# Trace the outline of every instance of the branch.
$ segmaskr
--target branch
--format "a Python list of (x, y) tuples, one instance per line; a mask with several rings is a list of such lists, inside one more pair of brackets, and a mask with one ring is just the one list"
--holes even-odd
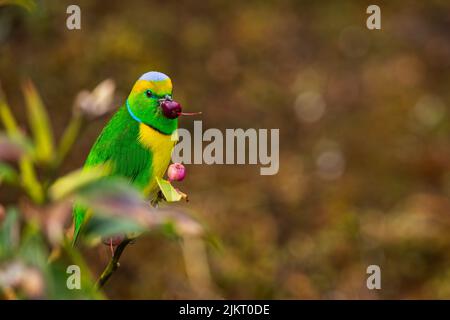
[[(95, 285), (96, 289), (101, 289), (120, 265), (119, 260), (125, 248), (129, 243), (134, 240), (126, 237), (117, 247), (114, 251), (114, 253), (110, 260), (108, 264), (97, 281)], [(159, 202), (164, 199), (161, 191), (159, 191), (155, 199), (151, 203), (152, 207), (157, 207)]]
[(102, 288), (111, 276), (117, 269), (120, 265), (119, 260), (125, 248), (132, 240), (133, 239), (125, 238), (117, 247), (114, 252), (114, 253), (105, 269), (97, 281), (96, 286), (97, 290), (98, 289)]

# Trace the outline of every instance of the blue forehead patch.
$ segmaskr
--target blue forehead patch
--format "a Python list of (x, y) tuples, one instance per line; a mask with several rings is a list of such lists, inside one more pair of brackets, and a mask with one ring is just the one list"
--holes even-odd
[(152, 71), (144, 74), (139, 78), (139, 80), (154, 81), (162, 81), (168, 79), (169, 79), (169, 77), (161, 72)]

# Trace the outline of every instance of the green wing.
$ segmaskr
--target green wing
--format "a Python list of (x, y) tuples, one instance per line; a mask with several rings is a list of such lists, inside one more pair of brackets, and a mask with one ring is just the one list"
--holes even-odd
[[(85, 163), (85, 167), (90, 167), (106, 163), (110, 163), (112, 167), (110, 176), (118, 176), (126, 178), (138, 189), (143, 190), (148, 184), (151, 178), (151, 171), (152, 155), (150, 151), (142, 146), (138, 141), (139, 129), (139, 123), (132, 119), (124, 107), (119, 110), (105, 127), (92, 148)], [(75, 203), (74, 210), (74, 222), (75, 226), (74, 235), (74, 244), (76, 240), (81, 228), (85, 221), (88, 209)]]

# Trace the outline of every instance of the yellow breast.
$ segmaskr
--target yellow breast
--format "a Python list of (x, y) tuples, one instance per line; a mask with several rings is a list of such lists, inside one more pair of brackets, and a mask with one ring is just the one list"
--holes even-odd
[[(141, 123), (139, 133), (139, 140), (141, 144), (148, 148), (153, 153), (151, 170), (154, 177), (162, 178), (164, 175), (170, 162), (172, 151), (175, 144), (178, 139), (176, 130), (173, 135), (165, 135), (153, 129), (146, 125)], [(150, 179), (149, 185), (144, 189), (144, 195), (148, 196), (157, 191), (157, 183), (155, 178)]]

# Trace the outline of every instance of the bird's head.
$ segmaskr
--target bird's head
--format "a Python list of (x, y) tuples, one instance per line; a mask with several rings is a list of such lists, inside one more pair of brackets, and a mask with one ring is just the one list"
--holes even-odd
[(135, 120), (153, 128), (165, 134), (171, 134), (177, 129), (178, 123), (178, 118), (182, 113), (182, 109), (180, 104), (172, 99), (172, 83), (170, 78), (163, 73), (152, 71), (144, 74), (138, 79), (132, 89), (130, 94), (127, 99), (126, 106), (130, 114)]

